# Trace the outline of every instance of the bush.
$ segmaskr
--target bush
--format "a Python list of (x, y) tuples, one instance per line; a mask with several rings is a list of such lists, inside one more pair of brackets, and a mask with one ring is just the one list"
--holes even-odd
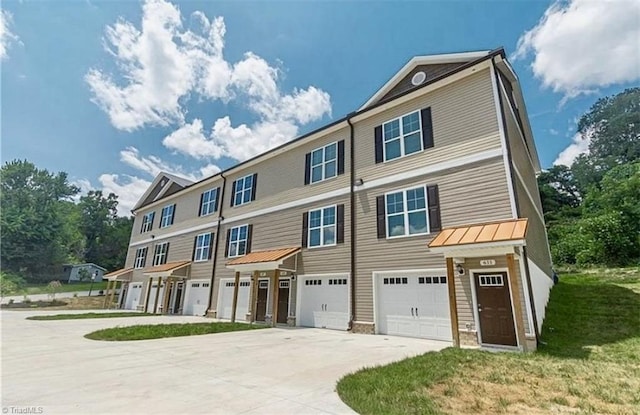
[(4, 272), (0, 272), (0, 294), (2, 297), (12, 295), (18, 294), (23, 288), (25, 284), (25, 280), (21, 277), (15, 274)]

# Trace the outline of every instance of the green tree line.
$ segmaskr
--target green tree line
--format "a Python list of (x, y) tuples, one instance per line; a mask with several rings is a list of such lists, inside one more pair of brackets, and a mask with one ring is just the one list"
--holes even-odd
[(29, 283), (47, 282), (61, 277), (62, 264), (92, 262), (110, 270), (124, 267), (133, 218), (117, 216), (118, 197), (112, 193), (106, 196), (100, 191), (91, 191), (74, 202), (81, 189), (69, 183), (66, 172), (52, 173), (25, 160), (15, 160), (4, 164), (0, 170), (0, 226), (2, 237), (0, 248), (0, 259), (3, 274), (15, 276)]
[(596, 265), (615, 266), (640, 265), (640, 88), (630, 88), (616, 95), (600, 99), (579, 119), (577, 131), (584, 138), (590, 138), (587, 152), (579, 156), (571, 166), (556, 165), (539, 175), (538, 181), (551, 250), (555, 264), (586, 266)]

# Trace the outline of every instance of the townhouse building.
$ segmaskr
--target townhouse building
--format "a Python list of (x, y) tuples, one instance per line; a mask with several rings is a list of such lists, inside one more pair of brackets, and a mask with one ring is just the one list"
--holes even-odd
[(488, 51), (414, 57), (357, 111), (317, 130), (194, 184), (167, 173), (159, 174), (133, 210), (135, 219), (125, 268), (105, 276), (108, 280), (125, 282), (119, 302), (122, 308), (158, 313), (205, 315), (220, 319), (238, 320), (445, 340), (457, 345), (487, 345), (533, 350), (541, 328), (553, 274), (543, 215), (536, 179), (540, 166), (519, 82), (502, 49)]

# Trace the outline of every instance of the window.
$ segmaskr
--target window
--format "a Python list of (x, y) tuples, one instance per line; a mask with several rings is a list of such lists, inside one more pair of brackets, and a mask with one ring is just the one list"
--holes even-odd
[(447, 280), (445, 276), (436, 276), (432, 277), (419, 277), (418, 279), (418, 283), (421, 284), (446, 284)]
[(156, 244), (154, 253), (153, 266), (156, 266), (164, 264), (167, 262), (167, 259), (169, 247), (169, 242), (165, 242), (165, 243)]
[(346, 285), (347, 283), (347, 279), (329, 279), (329, 285)]
[(204, 233), (196, 236), (194, 254), (194, 261), (205, 261), (210, 259), (211, 249), (212, 233)]
[(333, 206), (310, 211), (309, 214), (309, 224), (308, 247), (332, 246), (336, 244), (336, 206)]
[(282, 288), (289, 288), (290, 284), (289, 280), (282, 280), (284, 281), (279, 281), (279, 287)]
[(138, 248), (136, 251), (136, 255), (134, 263), (134, 268), (139, 269), (144, 267), (146, 262), (147, 247), (144, 248)]
[(322, 280), (318, 279), (314, 279), (312, 280), (305, 280), (305, 286), (309, 286), (322, 285)]
[(495, 274), (497, 275), (484, 275), (479, 277), (480, 281), (480, 286), (504, 286), (503, 276), (499, 274)]
[(255, 179), (255, 175), (249, 175), (239, 179), (235, 183), (235, 190), (233, 200), (233, 206), (236, 206), (248, 203), (252, 200), (252, 191)]
[(161, 216), (160, 228), (164, 228), (169, 226), (173, 224), (175, 211), (175, 204), (174, 204), (167, 206), (162, 209)]
[(384, 160), (387, 161), (418, 152), (423, 150), (423, 146), (421, 130), (421, 121), (420, 110), (387, 122), (383, 124), (382, 128), (384, 148)]
[(143, 216), (143, 220), (141, 228), (141, 233), (147, 232), (152, 230), (153, 223), (155, 214), (155, 212), (149, 212)]
[(389, 278), (384, 278), (383, 280), (383, 284), (386, 285), (403, 285), (408, 284), (408, 278), (406, 277), (391, 277)]
[(337, 157), (338, 159), (337, 143), (333, 143), (315, 150), (311, 153), (310, 172), (310, 180), (312, 184), (335, 176), (337, 175)]
[(230, 229), (228, 244), (228, 257), (235, 257), (245, 255), (247, 252), (248, 230), (249, 225), (244, 225), (236, 227)]
[(387, 237), (393, 237), (423, 234), (428, 233), (427, 207), (425, 192), (425, 187), (419, 187), (417, 188), (386, 194), (386, 221)]
[(218, 188), (214, 188), (202, 193), (201, 197), (200, 216), (205, 216), (213, 213), (217, 210)]

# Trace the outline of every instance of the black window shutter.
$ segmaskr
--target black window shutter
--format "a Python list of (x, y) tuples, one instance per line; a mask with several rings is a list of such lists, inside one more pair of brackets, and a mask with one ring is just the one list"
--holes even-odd
[(258, 174), (254, 172), (253, 176), (251, 194), (251, 201), (254, 201), (256, 197), (257, 184), (257, 180)]
[(198, 216), (202, 216), (203, 214), (203, 201), (204, 193), (201, 193), (200, 197), (199, 210)]
[(172, 225), (174, 222), (176, 208), (176, 204), (174, 204), (173, 207), (171, 219), (170, 224)]
[(305, 167), (304, 180), (304, 184), (307, 185), (310, 183), (311, 173), (311, 153), (306, 153), (305, 158)]
[(231, 189), (230, 206), (231, 207), (235, 206), (234, 205), (235, 196), (236, 188), (236, 181), (233, 181)]
[(247, 227), (247, 235), (246, 248), (246, 252), (247, 254), (251, 252), (252, 235), (252, 231), (253, 225), (251, 224), (250, 223)]
[(340, 244), (345, 242), (344, 241), (344, 204), (341, 204), (337, 206), (336, 211), (337, 220), (336, 221), (337, 226), (336, 235), (336, 243)]
[(164, 259), (164, 263), (163, 264), (167, 262), (169, 257), (169, 251), (170, 243), (167, 243), (166, 246), (166, 251)]
[(196, 235), (194, 239), (193, 249), (192, 260), (193, 261), (195, 261), (196, 257), (196, 253), (197, 243), (198, 236)]
[(209, 248), (208, 254), (208, 258), (209, 260), (212, 259), (213, 247), (213, 241), (215, 237), (215, 233), (212, 232), (211, 234)]
[(432, 186), (427, 186), (428, 203), (429, 221), (430, 232), (434, 232), (442, 230), (441, 220), (439, 200), (438, 185), (434, 185)]
[(345, 142), (344, 140), (340, 140), (337, 144), (337, 174), (339, 175), (344, 174), (345, 170)]
[(308, 243), (308, 220), (309, 222), (308, 216), (309, 216), (308, 212), (304, 212), (303, 215), (302, 237), (302, 247), (307, 247)]
[(226, 259), (229, 255), (229, 248), (230, 240), (231, 228), (229, 228), (228, 230), (227, 228), (227, 233), (225, 247), (225, 252), (224, 254)]
[(146, 248), (143, 248), (143, 257), (142, 266), (143, 268), (146, 267), (147, 259), (148, 247), (144, 247)]
[(378, 239), (386, 239), (386, 218), (385, 199), (385, 195), (376, 197), (377, 217), (377, 235)]
[(375, 141), (375, 163), (379, 163), (383, 162), (383, 145), (382, 130), (382, 126), (380, 125), (376, 127), (375, 127), (374, 131)]
[(216, 198), (214, 204), (214, 212), (217, 212), (218, 210), (219, 203), (220, 197), (220, 187), (217, 187), (215, 192)]
[(423, 145), (424, 149), (434, 147), (433, 127), (432, 123), (431, 108), (429, 107), (421, 110), (422, 128), (422, 133)]

